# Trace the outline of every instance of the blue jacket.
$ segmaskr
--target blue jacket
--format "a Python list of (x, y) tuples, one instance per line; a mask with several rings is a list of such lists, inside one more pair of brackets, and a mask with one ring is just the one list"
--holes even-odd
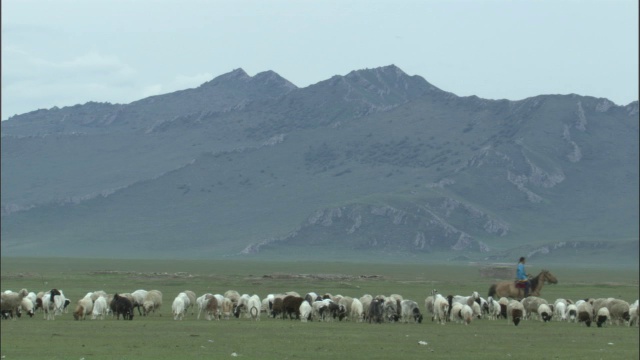
[(525, 268), (523, 263), (519, 263), (517, 267), (517, 271), (516, 276), (517, 280), (528, 280), (527, 274), (526, 273)]

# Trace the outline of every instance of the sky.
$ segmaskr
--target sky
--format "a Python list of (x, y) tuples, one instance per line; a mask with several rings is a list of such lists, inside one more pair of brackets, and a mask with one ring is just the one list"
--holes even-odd
[(83, 104), (90, 101), (126, 104), (146, 97), (194, 87), (240, 67), (251, 76), (271, 69), (300, 88), (355, 70), (375, 68), (394, 64), (409, 75), (418, 75), (440, 89), (462, 96), (476, 95), (482, 98), (518, 100), (543, 94), (574, 94), (606, 98), (621, 106), (638, 100), (638, 0), (632, 0), (465, 0), (270, 0), (1, 0), (1, 119), (35, 110)]

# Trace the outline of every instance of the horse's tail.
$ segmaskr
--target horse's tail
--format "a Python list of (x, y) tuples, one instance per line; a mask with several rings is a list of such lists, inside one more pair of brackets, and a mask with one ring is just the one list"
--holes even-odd
[(496, 298), (494, 296), (496, 293), (496, 289), (497, 285), (496, 284), (494, 284), (489, 287), (488, 297)]

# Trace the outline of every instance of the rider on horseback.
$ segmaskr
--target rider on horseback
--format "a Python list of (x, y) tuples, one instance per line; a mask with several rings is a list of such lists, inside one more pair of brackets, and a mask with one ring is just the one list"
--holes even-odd
[(520, 257), (519, 262), (517, 266), (516, 281), (517, 285), (523, 284), (524, 286), (524, 296), (525, 298), (529, 296), (530, 286), (531, 286), (528, 275), (525, 270), (525, 269), (524, 265), (526, 261), (525, 257)]

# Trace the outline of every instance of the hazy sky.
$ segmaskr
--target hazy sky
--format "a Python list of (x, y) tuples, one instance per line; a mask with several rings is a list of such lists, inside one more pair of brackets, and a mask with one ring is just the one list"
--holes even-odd
[(236, 68), (242, 68), (250, 75), (271, 69), (299, 87), (305, 87), (336, 75), (345, 75), (350, 71), (394, 64), (410, 75), (419, 75), (437, 87), (461, 96), (476, 95), (483, 98), (517, 100), (541, 94), (575, 94), (607, 98), (622, 106), (638, 99), (638, 0), (463, 1), (459, 0), (368, 0), (362, 1), (244, 0), (2, 0), (2, 118), (42, 108), (69, 106), (90, 101), (127, 103), (152, 95), (193, 87)]

